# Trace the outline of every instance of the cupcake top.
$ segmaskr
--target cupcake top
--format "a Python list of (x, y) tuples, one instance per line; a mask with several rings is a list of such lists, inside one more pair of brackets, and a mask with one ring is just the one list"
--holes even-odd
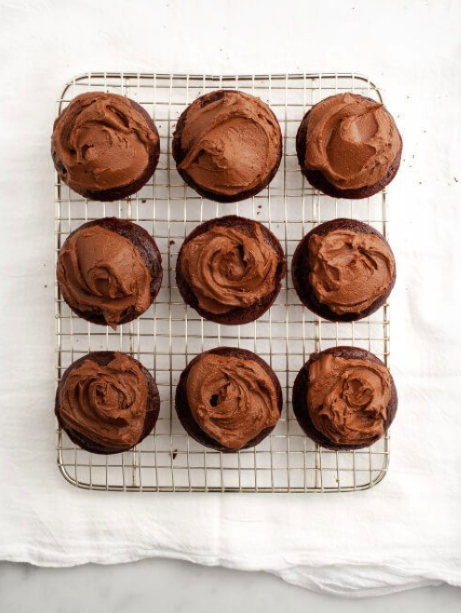
[(382, 104), (356, 94), (345, 93), (329, 97), (316, 104), (308, 114), (306, 145), (304, 164), (307, 169), (321, 172), (330, 184), (340, 190), (354, 190), (378, 184), (385, 178), (402, 146), (402, 140), (393, 118)]
[(277, 288), (280, 282), (278, 270), (281, 256), (276, 250), (264, 237), (261, 225), (257, 222), (236, 218), (240, 222), (230, 226), (221, 220), (184, 244), (181, 250), (180, 263), (180, 271), (194, 293), (200, 307), (208, 313), (219, 315), (227, 313), (237, 308), (246, 308), (260, 302)]
[(130, 240), (100, 225), (96, 224), (81, 227), (67, 238), (60, 252), (57, 267), (58, 283), (64, 298), (69, 305), (84, 313), (93, 313), (102, 314), (106, 323), (115, 329), (130, 311), (136, 317), (143, 313), (151, 305), (151, 275), (141, 254)]
[(307, 393), (307, 405), (314, 428), (334, 443), (361, 446), (371, 444), (384, 435), (389, 421), (388, 408), (391, 398), (391, 379), (389, 371), (382, 363), (364, 359), (347, 358), (326, 352), (311, 362), (308, 368), (309, 382)]
[(268, 106), (258, 98), (235, 90), (221, 90), (198, 98), (185, 112), (183, 121), (178, 122), (175, 140), (180, 142), (179, 155), (175, 155), (179, 170), (184, 171), (197, 187), (219, 196), (231, 197), (257, 189), (258, 191), (267, 184), (267, 178), (279, 163), (281, 150), (281, 134), (279, 125), (275, 116)]
[(120, 353), (114, 353), (113, 358), (107, 365), (102, 365), (90, 358), (91, 354), (78, 365), (67, 370), (58, 391), (57, 412), (60, 420), (64, 426), (72, 429), (95, 443), (107, 448), (124, 450), (132, 447), (138, 442), (143, 433), (146, 417), (149, 390), (146, 378), (137, 362), (128, 356)]
[(137, 180), (148, 167), (151, 150), (159, 146), (159, 136), (149, 123), (140, 106), (121, 95), (99, 92), (78, 95), (64, 110), (55, 121), (52, 139), (52, 155), (59, 174), (63, 181), (78, 193), (102, 192), (119, 188)]
[(238, 450), (254, 439), (262, 430), (275, 426), (280, 416), (278, 392), (270, 375), (256, 359), (244, 359), (240, 357), (226, 356), (213, 353), (204, 353), (191, 365), (186, 384), (187, 401), (194, 419), (203, 431), (216, 441), (231, 450)]
[(385, 239), (377, 233), (370, 234), (357, 232), (346, 228), (339, 228), (323, 234), (312, 233), (308, 242), (309, 282), (318, 301), (327, 305), (334, 314), (356, 313), (365, 311), (392, 286), (395, 275), (395, 261), (391, 250)]

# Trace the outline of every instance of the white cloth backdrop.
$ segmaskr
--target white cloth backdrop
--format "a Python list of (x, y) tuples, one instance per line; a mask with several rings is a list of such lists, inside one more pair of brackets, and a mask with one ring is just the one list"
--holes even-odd
[[(268, 1), (102, 1), (0, 0), (0, 479), (0, 559), (52, 566), (68, 566), (88, 562), (113, 563), (155, 556), (175, 557), (205, 564), (272, 572), (297, 585), (339, 594), (363, 595), (440, 582), (461, 586), (461, 406), (458, 391), (461, 379), (460, 283), (461, 279), (461, 2), (440, 0)], [(341, 495), (126, 495), (80, 491), (65, 483), (55, 465), (54, 437), (53, 170), (49, 152), (49, 138), (56, 107), (54, 101), (68, 77), (90, 70), (233, 73), (265, 72), (354, 71), (369, 75), (382, 87), (388, 107), (395, 115), (404, 137), (404, 159), (399, 175), (390, 188), (391, 240), (398, 262), (398, 281), (392, 297), (392, 370), (400, 390), (400, 409), (392, 431), (392, 456), (389, 474), (379, 486), (369, 492)]]

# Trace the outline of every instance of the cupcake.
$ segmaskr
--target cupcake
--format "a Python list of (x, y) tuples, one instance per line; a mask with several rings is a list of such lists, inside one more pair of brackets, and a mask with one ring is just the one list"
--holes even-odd
[(203, 445), (224, 452), (233, 452), (255, 446), (268, 436), (278, 422), (282, 409), (282, 392), (277, 377), (268, 364), (255, 354), (247, 350), (225, 347), (219, 347), (201, 354), (192, 360), (182, 373), (177, 387), (175, 405), (178, 416), (183, 426), (190, 436)]
[(264, 226), (258, 222), (236, 216), (226, 216), (202, 223), (187, 236), (179, 252), (176, 269), (176, 277), (177, 285), (185, 302), (196, 310), (202, 317), (218, 323), (229, 324), (244, 324), (255, 320), (268, 310), (275, 300), (280, 290), (286, 267), (286, 261), (282, 247), (276, 237)]
[(328, 195), (338, 198), (358, 199), (368, 197), (377, 193), (390, 183), (397, 173), (400, 163), (402, 147), (402, 139), (393, 118), (382, 104), (368, 98), (353, 93), (345, 93), (329, 97), (316, 104), (304, 117), (297, 132), (296, 143), (298, 160), (302, 171), (311, 185)]
[(158, 162), (160, 150), (159, 137), (155, 124), (145, 110), (133, 100), (119, 95), (94, 91), (77, 96), (61, 113), (54, 123), (52, 139), (52, 155), (55, 167), (61, 180), (77, 193), (89, 199), (104, 201), (111, 201), (127, 197), (140, 190), (153, 174)]
[(119, 325), (132, 321), (146, 311), (157, 296), (162, 280), (161, 255), (154, 240), (147, 231), (132, 222), (115, 218), (104, 218), (86, 223), (70, 234), (60, 250), (57, 267), (57, 279), (63, 298), (72, 310), (80, 317), (93, 323), (110, 326), (114, 329)]
[(332, 321), (353, 321), (364, 318), (374, 312), (385, 303), (394, 285), (396, 277), (396, 266), (392, 251), (384, 236), (370, 226), (357, 220), (345, 219), (338, 219), (323, 223), (312, 230), (301, 240), (294, 254), (292, 264), (292, 278), (295, 289), (302, 303), (319, 316)]
[(388, 369), (376, 356), (365, 350), (353, 347), (336, 347), (312, 354), (309, 360), (301, 369), (296, 378), (293, 389), (293, 406), (295, 415), (304, 432), (320, 446), (335, 450), (353, 450), (370, 446), (385, 435), (395, 416), (398, 402), (394, 381)]
[(90, 353), (77, 360), (65, 371), (56, 393), (55, 412), (60, 425), (75, 444), (90, 452), (100, 454), (113, 454), (129, 450), (144, 439), (153, 429), (158, 417), (160, 406), (159, 393), (153, 377), (137, 360), (123, 353), (105, 351)]
[(185, 181), (201, 195), (207, 198), (221, 202), (235, 202), (254, 196), (268, 185), (274, 176), (279, 166), (282, 152), (282, 137), (279, 124), (274, 114), (268, 106), (258, 98), (235, 90), (219, 90), (201, 96), (188, 106), (179, 119), (174, 133), (172, 150), (178, 171)]

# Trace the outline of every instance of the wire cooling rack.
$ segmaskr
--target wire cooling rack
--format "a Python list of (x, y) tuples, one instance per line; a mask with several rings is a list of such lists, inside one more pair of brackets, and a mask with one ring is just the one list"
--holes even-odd
[[(88, 220), (112, 215), (136, 221), (153, 235), (163, 255), (164, 281), (155, 303), (138, 319), (115, 330), (89, 323), (75, 316), (64, 302), (56, 285), (57, 383), (69, 364), (90, 351), (117, 350), (133, 354), (154, 375), (161, 397), (160, 415), (154, 432), (132, 451), (110, 456), (93, 455), (75, 446), (58, 427), (57, 436), (57, 460), (61, 473), (71, 483), (82, 488), (97, 490), (189, 492), (338, 492), (369, 489), (385, 477), (389, 460), (388, 436), (368, 449), (344, 452), (321, 449), (303, 434), (294, 416), (291, 403), (292, 386), (297, 373), (312, 352), (338, 345), (351, 345), (372, 351), (387, 363), (389, 355), (389, 310), (387, 304), (369, 318), (353, 323), (331, 323), (320, 319), (302, 306), (292, 286), (290, 271), (291, 257), (300, 239), (318, 223), (338, 217), (352, 217), (369, 223), (387, 236), (387, 209), (385, 192), (361, 201), (335, 200), (310, 187), (299, 170), (295, 149), (295, 134), (305, 112), (320, 99), (338, 92), (353, 91), (381, 101), (381, 93), (368, 78), (354, 74), (308, 74), (225, 76), (124, 73), (88, 73), (70, 80), (58, 101), (59, 112), (78, 94), (88, 91), (106, 91), (126, 95), (141, 104), (156, 121), (161, 140), (161, 153), (158, 167), (151, 181), (134, 196), (111, 204), (84, 200), (56, 178), (56, 253), (70, 232)], [(256, 95), (269, 104), (279, 120), (283, 136), (284, 153), (280, 169), (269, 187), (253, 198), (234, 204), (215, 203), (197, 195), (178, 175), (171, 154), (171, 140), (176, 121), (186, 105), (205, 92), (225, 87), (238, 89)], [(281, 293), (272, 308), (255, 322), (239, 326), (224, 326), (204, 320), (183, 302), (175, 283), (176, 256), (186, 235), (201, 221), (228, 214), (242, 215), (265, 223), (282, 243), (288, 258), (288, 271)], [(271, 365), (283, 386), (284, 414), (272, 434), (254, 448), (227, 455), (206, 448), (189, 437), (177, 419), (174, 407), (175, 386), (185, 365), (200, 352), (222, 345), (241, 347), (257, 353)]]

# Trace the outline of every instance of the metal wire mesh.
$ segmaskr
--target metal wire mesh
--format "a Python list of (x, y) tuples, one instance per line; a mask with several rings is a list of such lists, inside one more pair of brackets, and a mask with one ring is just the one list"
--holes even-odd
[[(367, 222), (387, 236), (387, 209), (385, 192), (361, 201), (335, 200), (310, 187), (299, 170), (295, 150), (295, 134), (305, 112), (322, 98), (343, 91), (353, 91), (381, 101), (380, 90), (367, 78), (353, 74), (309, 74), (230, 76), (142, 74), (138, 73), (88, 73), (70, 80), (58, 101), (59, 112), (77, 95), (86, 91), (107, 91), (126, 95), (141, 104), (155, 120), (161, 139), (161, 153), (158, 167), (151, 181), (130, 199), (109, 203), (87, 201), (56, 179), (56, 253), (69, 233), (88, 220), (112, 215), (136, 221), (153, 235), (163, 255), (164, 282), (156, 301), (141, 318), (116, 330), (88, 323), (74, 315), (63, 301), (56, 285), (57, 383), (67, 366), (89, 351), (110, 350), (126, 351), (141, 361), (155, 376), (161, 399), (160, 416), (154, 432), (132, 451), (110, 456), (93, 455), (75, 446), (58, 427), (57, 434), (57, 463), (64, 477), (72, 484), (86, 489), (128, 491), (337, 492), (368, 489), (385, 477), (389, 459), (389, 437), (364, 450), (336, 452), (319, 448), (301, 432), (291, 407), (291, 389), (297, 373), (312, 352), (338, 345), (352, 345), (370, 350), (387, 363), (389, 355), (389, 310), (387, 304), (372, 316), (355, 323), (332, 323), (321, 320), (300, 304), (290, 278), (291, 257), (300, 239), (318, 223), (338, 217), (352, 217)], [(222, 87), (238, 89), (256, 95), (269, 104), (279, 119), (283, 135), (284, 153), (279, 171), (269, 187), (255, 197), (239, 203), (219, 204), (200, 197), (178, 175), (171, 154), (171, 140), (177, 118), (187, 105), (199, 95)], [(240, 326), (227, 326), (205, 321), (183, 302), (175, 283), (175, 260), (184, 237), (201, 221), (232, 213), (255, 219), (267, 225), (283, 244), (288, 260), (288, 273), (276, 304), (256, 322)], [(253, 350), (270, 364), (282, 384), (284, 399), (283, 417), (271, 435), (256, 447), (233, 454), (223, 454), (203, 447), (188, 436), (177, 419), (173, 406), (176, 383), (187, 363), (200, 352), (221, 345), (233, 346)]]

